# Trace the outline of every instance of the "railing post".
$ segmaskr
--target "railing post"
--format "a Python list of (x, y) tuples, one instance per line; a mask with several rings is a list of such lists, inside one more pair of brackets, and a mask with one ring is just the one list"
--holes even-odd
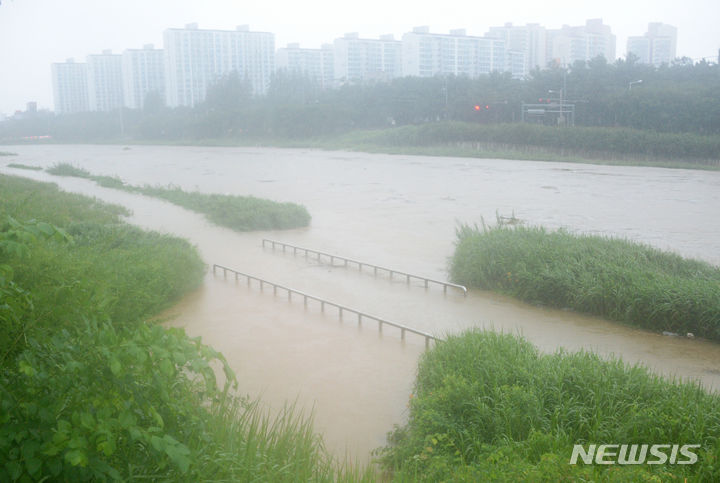
[(342, 307), (338, 307), (339, 309), (339, 318), (342, 319), (343, 317), (343, 309)]
[(227, 277), (227, 269), (225, 268), (223, 270), (225, 280)]
[(358, 326), (362, 326), (362, 314), (358, 312)]
[(405, 333), (406, 329), (405, 328), (401, 328), (401, 340), (405, 340)]
[(307, 295), (304, 295), (304, 306), (307, 307), (308, 303), (308, 299)]
[(410, 276), (408, 273), (406, 276), (406, 282), (409, 286), (410, 282)]
[(321, 312), (324, 312), (325, 306), (325, 302), (323, 301), (321, 301)]

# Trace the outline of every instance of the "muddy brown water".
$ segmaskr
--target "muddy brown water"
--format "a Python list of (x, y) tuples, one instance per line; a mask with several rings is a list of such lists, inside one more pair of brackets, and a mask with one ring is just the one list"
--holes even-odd
[[(290, 149), (138, 146), (48, 146), (5, 146), (19, 155), (0, 160), (0, 172), (58, 183), (65, 190), (91, 195), (132, 209), (129, 223), (183, 237), (197, 245), (207, 264), (218, 263), (439, 336), (478, 326), (522, 334), (544, 351), (588, 349), (646, 365), (665, 376), (698, 380), (713, 390), (720, 388), (720, 345), (700, 340), (664, 336), (565, 311), (539, 308), (487, 292), (471, 290), (468, 296), (415, 282), (349, 269), (261, 247), (264, 236), (439, 279), (446, 279), (447, 258), (452, 254), (456, 223), (493, 221), (497, 213), (553, 228), (564, 227), (573, 231), (625, 237), (720, 265), (720, 172), (538, 162), (386, 155)], [(386, 327), (381, 334), (369, 320), (359, 327), (355, 316), (338, 317), (335, 309), (320, 310), (320, 306), (281, 294), (208, 272), (203, 287), (168, 312), (169, 322), (222, 351), (238, 375), (242, 390), (278, 409), (288, 400), (315, 412), (316, 427), (335, 454), (365, 459), (371, 450), (384, 444), (386, 432), (403, 421), (424, 339), (409, 333), (403, 342), (398, 330)], [(208, 223), (203, 217), (159, 200), (98, 187), (92, 182), (6, 167), (11, 162), (47, 167), (65, 161), (99, 175), (116, 175), (130, 184), (175, 185), (187, 190), (248, 195), (305, 204), (314, 217), (308, 229), (240, 234)]]

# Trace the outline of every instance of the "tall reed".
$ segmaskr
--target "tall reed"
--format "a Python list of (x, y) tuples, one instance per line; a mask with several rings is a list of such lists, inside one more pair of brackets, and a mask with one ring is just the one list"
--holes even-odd
[[(642, 366), (630, 366), (617, 359), (603, 359), (589, 352), (542, 354), (523, 338), (489, 331), (472, 330), (452, 336), (422, 356), (410, 405), (409, 423), (390, 434), (391, 445), (382, 452), (383, 466), (399, 481), (680, 481), (686, 476), (692, 481), (717, 481), (720, 476), (720, 396), (705, 392), (698, 384), (669, 381), (651, 373)], [(574, 444), (701, 444), (695, 465), (569, 465)]]
[(93, 180), (103, 187), (120, 189), (166, 200), (174, 204), (205, 215), (210, 220), (218, 225), (240, 231), (288, 229), (305, 227), (309, 225), (311, 217), (305, 206), (288, 202), (282, 203), (249, 196), (210, 194), (195, 192), (187, 192), (178, 187), (138, 186), (127, 185), (117, 177), (91, 175), (90, 172), (67, 163), (61, 163), (47, 169), (49, 173), (60, 176), (71, 176)]
[(553, 232), (540, 227), (516, 226), (479, 227), (461, 226), (458, 230), (457, 246), (450, 264), (451, 277), (456, 282), (508, 294), (529, 302), (594, 314), (657, 331), (666, 331), (684, 334), (690, 332), (698, 336), (720, 341), (720, 269), (702, 261), (685, 259), (678, 255), (626, 240), (586, 235), (575, 235), (562, 230)]

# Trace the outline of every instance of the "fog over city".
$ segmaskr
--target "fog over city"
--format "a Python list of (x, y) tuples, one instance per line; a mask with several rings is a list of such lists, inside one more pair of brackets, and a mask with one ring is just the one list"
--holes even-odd
[(429, 25), (432, 33), (447, 33), (450, 29), (465, 28), (469, 35), (483, 36), (490, 27), (511, 22), (516, 25), (538, 23), (548, 28), (559, 28), (563, 25), (583, 25), (589, 18), (602, 18), (616, 36), (616, 55), (625, 57), (627, 37), (645, 34), (649, 22), (662, 22), (678, 28), (677, 55), (697, 60), (704, 58), (716, 61), (720, 42), (716, 21), (720, 16), (720, 4), (714, 0), (622, 2), (618, 0), (591, 2), (552, 0), (544, 2), (510, 1), (493, 4), (457, 1), (423, 4), (406, 0), (393, 2), (371, 1), (352, 3), (317, 0), (306, 2), (235, 2), (226, 0), (192, 1), (185, 0), (144, 2), (139, 0), (98, 2), (89, 0), (4, 0), (0, 6), (0, 63), (2, 70), (0, 97), (0, 113), (8, 115), (25, 108), (26, 102), (37, 101), (39, 109), (53, 109), (50, 64), (72, 58), (81, 63), (87, 55), (110, 49), (117, 53), (151, 43), (161, 49), (163, 30), (195, 22), (205, 29), (234, 29), (236, 25), (248, 24), (253, 31), (266, 31), (274, 34), (276, 49), (296, 41), (303, 47), (316, 48), (350, 32), (359, 32), (362, 37), (375, 38), (384, 34), (393, 34), (397, 40), (417, 25)]

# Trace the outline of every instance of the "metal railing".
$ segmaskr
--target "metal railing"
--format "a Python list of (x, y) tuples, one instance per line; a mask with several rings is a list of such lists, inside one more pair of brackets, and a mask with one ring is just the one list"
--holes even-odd
[(306, 258), (311, 254), (315, 255), (318, 262), (322, 262), (322, 257), (328, 259), (333, 266), (336, 259), (344, 262), (345, 268), (350, 264), (356, 264), (360, 272), (365, 267), (373, 268), (375, 277), (381, 271), (388, 272), (391, 281), (395, 275), (406, 278), (407, 285), (411, 279), (415, 279), (423, 281), (426, 289), (432, 283), (442, 285), (445, 293), (449, 287), (461, 290), (466, 297), (467, 289), (465, 286), (449, 282), (432, 279), (423, 276), (411, 274), (402, 271), (381, 266), (333, 254), (274, 240), (264, 238), (261, 243), (264, 249), (267, 243), (272, 245), (273, 251), (277, 246), (281, 246), (284, 253), (287, 248), (292, 248), (294, 255), (297, 255), (298, 251), (304, 252)]
[(259, 282), (260, 289), (263, 290), (265, 285), (273, 287), (273, 294), (277, 295), (279, 290), (287, 292), (288, 301), (292, 301), (292, 295), (303, 297), (304, 305), (308, 306), (308, 300), (320, 301), (321, 311), (325, 312), (325, 306), (337, 307), (339, 319), (343, 319), (344, 313), (347, 312), (357, 316), (358, 325), (362, 325), (363, 319), (373, 320), (378, 322), (378, 329), (381, 333), (384, 325), (388, 325), (400, 329), (401, 333), (401, 339), (405, 340), (405, 333), (408, 332), (419, 335), (425, 338), (425, 346), (428, 347), (431, 340), (437, 341), (441, 340), (431, 334), (414, 329), (346, 306), (312, 295), (251, 275), (217, 264), (213, 264), (213, 274), (216, 274), (218, 269), (222, 270), (225, 280), (229, 272), (235, 275), (235, 281), (237, 282), (240, 276), (245, 277), (248, 287), (253, 280)]

